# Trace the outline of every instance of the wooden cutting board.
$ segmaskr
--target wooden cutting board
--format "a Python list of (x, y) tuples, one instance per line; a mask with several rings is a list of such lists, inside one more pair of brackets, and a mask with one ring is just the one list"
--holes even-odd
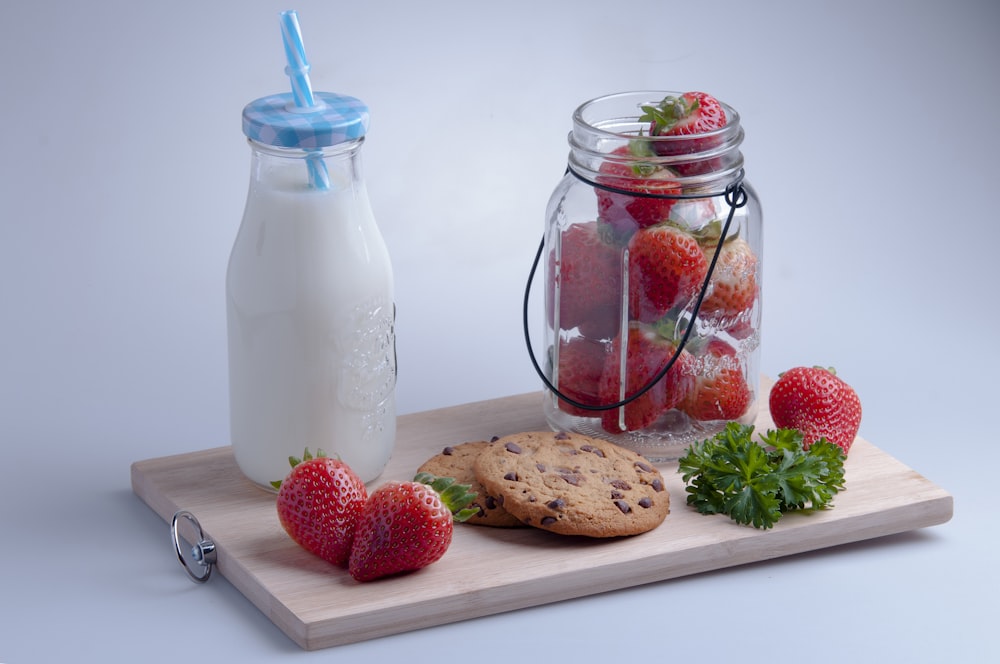
[[(414, 574), (359, 584), (345, 572), (303, 551), (286, 536), (277, 519), (273, 496), (254, 486), (239, 473), (229, 446), (135, 462), (131, 468), (132, 490), (168, 523), (179, 509), (191, 511), (218, 549), (216, 569), (299, 646), (312, 650), (773, 558), (944, 523), (953, 515), (952, 495), (861, 438), (853, 446), (846, 464), (846, 489), (836, 497), (833, 509), (813, 514), (788, 514), (767, 532), (736, 524), (723, 516), (702, 516), (685, 505), (685, 490), (675, 463), (659, 464), (671, 494), (672, 512), (659, 528), (637, 537), (609, 540), (564, 537), (531, 529), (503, 529), (458, 525), (451, 547), (441, 561)], [(541, 410), (542, 393), (531, 393), (402, 416), (398, 420), (397, 448), (381, 480), (411, 478), (417, 466), (448, 444), (523, 431), (547, 429)], [(755, 425), (762, 431), (774, 425), (764, 412)]]

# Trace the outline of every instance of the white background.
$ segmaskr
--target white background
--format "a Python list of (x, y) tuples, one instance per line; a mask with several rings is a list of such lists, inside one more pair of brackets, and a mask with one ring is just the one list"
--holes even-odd
[[(1000, 83), (1000, 6), (994, 0), (787, 2), (387, 2), (59, 2), (6, 2), (0, 23), (0, 605), (0, 661), (273, 661), (279, 658), (385, 661), (431, 648), (472, 654), (478, 661), (635, 659), (673, 661), (996, 661), (997, 572), (996, 435), (998, 178)], [(947, 524), (913, 533), (311, 653), (302, 652), (220, 576), (203, 587), (190, 583), (173, 557), (166, 526), (129, 488), (131, 462), (228, 444), (224, 272), (246, 193), (249, 153), (240, 131), (240, 110), (250, 99), (287, 89), (277, 13), (298, 8), (315, 88), (359, 96), (374, 113), (363, 157), (371, 200), (394, 262), (398, 302), (399, 408), (400, 414), (540, 389), (521, 337), (520, 304), (525, 277), (542, 229), (545, 204), (564, 168), (571, 111), (587, 98), (630, 89), (707, 90), (740, 110), (745, 125), (747, 174), (765, 204), (763, 370), (770, 376), (797, 364), (832, 365), (857, 388), (865, 408), (860, 434), (955, 495), (955, 516)]]

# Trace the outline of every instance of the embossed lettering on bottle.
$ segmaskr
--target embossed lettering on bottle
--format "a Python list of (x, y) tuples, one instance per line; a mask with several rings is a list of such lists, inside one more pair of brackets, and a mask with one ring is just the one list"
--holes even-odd
[(374, 298), (357, 306), (352, 315), (351, 324), (338, 330), (334, 338), (335, 355), (333, 360), (340, 363), (336, 371), (339, 376), (337, 398), (341, 406), (357, 411), (363, 415), (362, 438), (366, 441), (374, 441), (385, 432), (388, 418), (395, 417), (394, 410), (387, 406), (394, 393), (396, 377), (396, 366), (393, 304), (381, 298)]

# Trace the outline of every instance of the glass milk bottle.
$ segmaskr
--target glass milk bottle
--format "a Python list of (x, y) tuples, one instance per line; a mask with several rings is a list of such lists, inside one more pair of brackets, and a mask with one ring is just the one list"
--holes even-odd
[(610, 95), (586, 102), (574, 112), (567, 172), (549, 199), (545, 235), (535, 264), (545, 271), (545, 357), (534, 362), (548, 389), (543, 408), (550, 427), (603, 437), (660, 462), (680, 457), (689, 443), (710, 437), (731, 421), (753, 423), (758, 408), (762, 257), (762, 213), (757, 195), (744, 178), (741, 118), (734, 108), (720, 102), (715, 130), (685, 135), (655, 135), (648, 110), (683, 95), (661, 90)]
[(342, 458), (367, 483), (381, 474), (393, 450), (396, 430), (395, 397), (396, 374), (393, 275), (388, 252), (371, 211), (359, 157), (370, 117), (366, 105), (352, 97), (316, 92), (317, 109), (296, 109), (289, 94), (274, 95), (251, 102), (243, 111), (243, 128), (252, 152), (249, 189), (242, 221), (229, 260), (226, 282), (229, 356), (231, 441), (237, 465), (248, 478), (265, 489), (288, 473), (290, 456), (301, 457), (306, 448)]

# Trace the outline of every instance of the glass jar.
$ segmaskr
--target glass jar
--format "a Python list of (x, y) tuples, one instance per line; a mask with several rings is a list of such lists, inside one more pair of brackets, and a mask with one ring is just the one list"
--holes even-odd
[(238, 466), (249, 479), (264, 488), (288, 475), (290, 456), (301, 457), (307, 448), (341, 458), (367, 483), (381, 474), (393, 450), (396, 430), (395, 391), (396, 374), (393, 273), (387, 249), (372, 212), (361, 167), (361, 151), (368, 123), (368, 107), (354, 98), (317, 92), (318, 108), (309, 112), (294, 108), (290, 95), (276, 95), (251, 102), (244, 111), (243, 127), (251, 149), (251, 174), (243, 219), (232, 248), (226, 278), (229, 355), (231, 443)]
[(656, 461), (676, 460), (691, 442), (712, 436), (731, 421), (753, 422), (758, 408), (762, 257), (762, 216), (759, 198), (744, 177), (740, 116), (731, 106), (720, 104), (726, 118), (721, 128), (691, 135), (652, 136), (648, 108), (680, 93), (645, 91), (610, 95), (586, 102), (574, 112), (567, 172), (548, 201), (545, 233), (534, 267), (544, 264), (545, 304), (544, 361), (531, 357), (548, 390), (544, 403), (545, 418), (552, 429), (573, 431), (608, 439)]

